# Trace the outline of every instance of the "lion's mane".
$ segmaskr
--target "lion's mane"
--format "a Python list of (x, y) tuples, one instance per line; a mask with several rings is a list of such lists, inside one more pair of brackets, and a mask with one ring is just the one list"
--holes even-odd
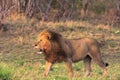
[[(62, 39), (63, 41), (62, 36), (63, 35), (61, 35), (56, 32), (54, 32), (50, 30), (45, 30), (38, 36), (45, 35), (43, 36), (48, 36), (48, 38), (50, 45), (50, 50), (46, 50), (45, 55), (45, 59), (48, 61), (53, 63), (56, 62), (66, 61), (67, 57), (67, 55), (64, 50), (63, 47), (62, 42), (63, 44)], [(66, 45), (65, 43), (64, 45)]]

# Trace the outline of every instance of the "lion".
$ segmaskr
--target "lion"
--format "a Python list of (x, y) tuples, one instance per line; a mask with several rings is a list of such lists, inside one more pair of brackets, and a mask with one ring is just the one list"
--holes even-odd
[(95, 61), (102, 69), (103, 71), (103, 75), (105, 76), (107, 72), (106, 73), (106, 68), (108, 65), (108, 63), (104, 63), (101, 56), (99, 42), (97, 40), (90, 38), (73, 39), (67, 39), (63, 37), (62, 36), (62, 35), (56, 32), (51, 30), (46, 29), (44, 30), (38, 34), (35, 45), (36, 49), (37, 48), (40, 53), (45, 55), (46, 64), (44, 74), (44, 76), (47, 76), (53, 64), (57, 62), (65, 62), (68, 69), (69, 75), (70, 76), (72, 77), (73, 75), (73, 71), (72, 64), (73, 62), (77, 62), (83, 60), (85, 67), (85, 77), (90, 75), (91, 71), (91, 60)]

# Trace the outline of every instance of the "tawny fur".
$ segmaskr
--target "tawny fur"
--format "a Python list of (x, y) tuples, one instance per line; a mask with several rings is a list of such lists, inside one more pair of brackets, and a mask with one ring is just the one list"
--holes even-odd
[(66, 63), (69, 73), (70, 76), (73, 76), (72, 63), (73, 62), (77, 62), (81, 60), (83, 60), (85, 67), (86, 72), (85, 76), (89, 76), (91, 71), (91, 60), (95, 61), (103, 70), (103, 75), (106, 75), (106, 67), (107, 63), (104, 63), (101, 57), (100, 49), (99, 44), (97, 41), (97, 40), (90, 38), (73, 39), (67, 39), (63, 38), (60, 34), (54, 31), (50, 30), (44, 30), (38, 35), (35, 46), (37, 47), (39, 51), (43, 51), (43, 53), (45, 56), (46, 64), (46, 68), (44, 74), (44, 76), (47, 76), (50, 69), (53, 63), (58, 62), (62, 62), (62, 61), (66, 62)]

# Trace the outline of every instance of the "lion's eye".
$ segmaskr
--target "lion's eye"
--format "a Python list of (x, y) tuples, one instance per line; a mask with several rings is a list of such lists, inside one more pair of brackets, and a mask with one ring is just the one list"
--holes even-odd
[(41, 39), (40, 42), (42, 41)]

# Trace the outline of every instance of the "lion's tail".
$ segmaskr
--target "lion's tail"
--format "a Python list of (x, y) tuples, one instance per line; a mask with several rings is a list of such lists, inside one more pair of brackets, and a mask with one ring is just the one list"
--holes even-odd
[(108, 67), (110, 65), (107, 63), (105, 63), (105, 66)]

